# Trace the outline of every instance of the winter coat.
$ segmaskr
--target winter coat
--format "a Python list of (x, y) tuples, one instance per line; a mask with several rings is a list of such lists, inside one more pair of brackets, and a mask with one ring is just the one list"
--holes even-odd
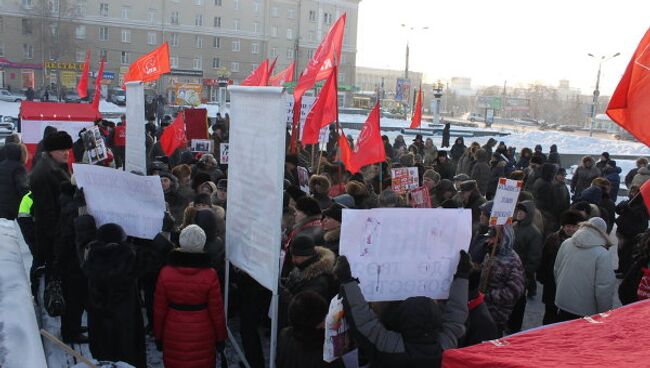
[(471, 195), (468, 202), (464, 207), (464, 208), (472, 210), (472, 233), (476, 232), (478, 229), (480, 218), (480, 206), (486, 203), (486, 199), (482, 195), (475, 190)]
[[(89, 249), (87, 257), (83, 266), (83, 270), (88, 280), (89, 296), (88, 315), (88, 334), (90, 341), (90, 351), (96, 360), (123, 361), (140, 368), (146, 367), (145, 338), (141, 301), (137, 281), (137, 268), (136, 255), (130, 243), (117, 244), (113, 243), (108, 244), (94, 240), (88, 245)], [(87, 231), (76, 226), (77, 231)]]
[(553, 181), (552, 190), (553, 188), (553, 195), (556, 202), (552, 208), (555, 219), (559, 220), (562, 213), (569, 209), (571, 199), (569, 191), (566, 184), (561, 182)]
[(78, 216), (78, 207), (74, 202), (75, 187), (69, 182), (63, 182), (61, 188), (61, 193), (59, 197), (60, 209), (57, 237), (54, 242), (54, 266), (53, 270), (60, 276), (84, 276), (80, 266), (82, 259), (82, 253), (77, 247), (75, 240), (75, 228), (74, 221)]
[(18, 209), (23, 196), (29, 191), (27, 180), (27, 175), (25, 167), (21, 161), (21, 147), (17, 144), (10, 143), (4, 146), (5, 158), (0, 164), (0, 218), (14, 220), (18, 214)]
[(471, 179), (476, 180), (477, 182), (480, 193), (484, 196), (486, 195), (491, 176), (489, 163), (488, 162), (491, 156), (483, 149), (479, 149), (476, 153), (476, 162), (473, 167), (470, 175)]
[(165, 201), (169, 204), (169, 211), (175, 220), (175, 226), (178, 227), (182, 224), (183, 220), (183, 216), (185, 209), (190, 202), (190, 201), (179, 193), (179, 186), (178, 179), (173, 175), (169, 173), (165, 172), (160, 174), (161, 177), (168, 177), (171, 181), (171, 185), (169, 189), (164, 193), (164, 197)]
[(538, 180), (537, 179), (541, 177), (542, 175), (541, 167), (535, 167), (529, 166), (526, 171), (526, 176), (523, 190), (530, 192), (532, 192), (534, 183)]
[(339, 251), (340, 233), (341, 229), (339, 228), (328, 231), (324, 233), (322, 246), (330, 250), (337, 256), (339, 255)]
[(530, 161), (530, 157), (526, 156), (521, 156), (519, 160), (515, 165), (515, 169), (524, 171), (525, 170), (529, 167)]
[(629, 171), (624, 180), (626, 187), (629, 189), (632, 184), (632, 182), (635, 176), (638, 174), (639, 168), (634, 168)]
[(466, 325), (466, 333), (459, 347), (465, 347), (500, 338), (501, 335), (488, 307), (484, 301), (485, 295), (475, 290), (469, 297), (468, 307), (469, 313)]
[(326, 209), (331, 206), (333, 202), (331, 198), (326, 194), (313, 193), (311, 197), (318, 202), (320, 210), (322, 211)]
[(582, 225), (580, 229), (569, 239), (563, 242), (557, 255), (554, 267), (554, 274), (557, 287), (555, 302), (556, 306), (562, 310), (580, 316), (587, 316), (608, 311), (612, 308), (613, 296), (615, 290), (616, 282), (613, 271), (611, 255), (606, 247), (610, 244), (607, 235), (591, 224), (587, 223)]
[(631, 240), (648, 229), (648, 223), (649, 217), (645, 205), (642, 201), (637, 200), (632, 206), (629, 201), (623, 201), (617, 205), (615, 211), (618, 216), (615, 221), (617, 225), (617, 234), (625, 239)]
[(475, 158), (471, 153), (468, 148), (460, 158), (457, 166), (456, 175), (461, 174), (471, 175), (473, 168), (475, 164)]
[(489, 138), (488, 142), (483, 146), (482, 147), (487, 153), (488, 158), (492, 156), (494, 147), (496, 146), (497, 142), (494, 138)]
[(173, 251), (169, 254), (168, 265), (161, 270), (156, 286), (154, 301), (154, 335), (157, 340), (162, 342), (164, 366), (170, 368), (212, 368), (216, 366), (216, 347), (218, 342), (225, 342), (227, 336), (220, 282), (214, 269), (212, 269), (210, 257), (204, 253), (188, 253), (180, 251)]
[(447, 179), (451, 180), (453, 178), (454, 174), (454, 170), (453, 165), (451, 161), (448, 160), (444, 162), (435, 161), (434, 167), (435, 171), (439, 173), (441, 179)]
[(571, 183), (571, 188), (574, 193), (578, 198), (583, 191), (590, 186), (593, 179), (600, 176), (600, 170), (595, 167), (588, 168), (581, 164), (576, 170), (573, 175)]
[(641, 280), (644, 275), (643, 268), (650, 268), (650, 257), (647, 255), (640, 255), (634, 262), (625, 275), (618, 289), (618, 295), (622, 304), (625, 305), (639, 301), (637, 293)]
[(631, 183), (631, 186), (636, 186), (641, 187), (646, 181), (650, 179), (650, 168), (646, 167), (643, 167), (638, 170), (638, 172), (634, 177)]
[(513, 248), (514, 242), (514, 231), (512, 226), (504, 226), (502, 232), (503, 237), (494, 257), (490, 257), (487, 253), (483, 262), (481, 280), (486, 285), (485, 298), (485, 302), (494, 321), (501, 330), (505, 328), (512, 312), (517, 302), (523, 294), (525, 289), (525, 275), (523, 266), (519, 257)]
[(556, 165), (559, 167), (562, 167), (561, 162), (560, 154), (556, 151), (551, 150), (551, 151), (548, 156), (548, 160), (545, 162), (550, 163)]
[(563, 242), (570, 237), (561, 229), (553, 233), (545, 240), (542, 256), (542, 260), (536, 276), (539, 282), (544, 285), (542, 299), (543, 303), (554, 305), (555, 301), (556, 285), (554, 275), (554, 266), (558, 251)]
[(444, 126), (442, 134), (442, 147), (449, 147), (450, 143), (450, 124), (448, 123)]
[(295, 224), (292, 230), (289, 234), (287, 241), (285, 244), (285, 248), (288, 248), (292, 240), (296, 237), (300, 235), (308, 236), (312, 238), (316, 244), (322, 243), (323, 233), (321, 221), (321, 215), (315, 216), (310, 216)]
[(305, 332), (296, 330), (292, 327), (287, 327), (282, 330), (279, 337), (277, 352), (277, 366), (284, 368), (327, 368), (331, 367), (344, 368), (343, 362), (339, 359), (329, 364), (323, 360), (324, 329), (314, 329), (313, 331)]
[(496, 192), (498, 185), (499, 179), (506, 176), (505, 172), (506, 162), (501, 160), (491, 165), (490, 171), (490, 177), (487, 188), (486, 193), (486, 198), (493, 198)]
[(483, 260), (488, 251), (485, 243), (489, 238), (487, 234), (490, 228), (487, 226), (480, 225), (477, 230), (474, 234), (472, 238), (468, 252), (470, 255), (473, 262), (480, 264)]
[(226, 177), (222, 171), (216, 166), (211, 168), (206, 167), (202, 163), (198, 163), (192, 167), (192, 172), (191, 177), (194, 178), (197, 174), (202, 173), (206, 174), (210, 177), (210, 181), (217, 184), (220, 179), (224, 179)]
[(537, 271), (541, 262), (543, 246), (543, 239), (542, 234), (538, 228), (533, 223), (535, 209), (535, 205), (533, 201), (524, 201), (520, 203), (527, 209), (527, 215), (525, 219), (516, 223), (514, 227), (515, 233), (515, 238), (514, 249), (519, 256), (526, 272), (531, 274)]
[(604, 176), (611, 184), (611, 188), (609, 194), (610, 199), (614, 201), (617, 199), (620, 186), (620, 174), (622, 170), (620, 167), (616, 167), (610, 168), (609, 167), (604, 170)]
[(532, 193), (535, 200), (535, 206), (542, 214), (544, 221), (544, 229), (539, 229), (545, 237), (549, 234), (557, 229), (559, 218), (558, 210), (559, 198), (556, 197), (556, 191), (553, 182), (553, 177), (555, 173), (555, 166), (550, 164), (545, 164), (542, 168), (542, 176), (536, 180), (532, 188)]
[(440, 366), (443, 350), (457, 348), (458, 340), (465, 334), (465, 324), (468, 315), (467, 302), (468, 280), (461, 278), (454, 278), (450, 288), (449, 299), (443, 304), (434, 304), (431, 299), (424, 297), (414, 297), (402, 302), (390, 316), (392, 329), (388, 329), (372, 310), (365, 299), (357, 282), (351, 281), (340, 286), (346, 318), (350, 326), (353, 339), (370, 362), (370, 368), (388, 367), (431, 368)]
[(458, 137), (460, 138), (457, 138), (453, 146), (451, 147), (450, 152), (450, 156), (452, 161), (456, 163), (458, 163), (461, 158), (466, 150), (467, 148), (464, 143), (464, 138), (462, 137)]

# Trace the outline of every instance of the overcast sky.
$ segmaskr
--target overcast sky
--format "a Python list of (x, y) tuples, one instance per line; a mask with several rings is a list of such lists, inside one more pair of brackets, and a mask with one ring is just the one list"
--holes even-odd
[[(410, 40), (410, 70), (425, 72), (425, 81), (450, 78), (454, 76), (471, 77), (473, 86), (484, 85), (503, 85), (505, 79), (509, 85), (522, 84), (538, 81), (555, 87), (560, 79), (568, 79), (573, 87), (580, 88), (582, 93), (590, 94), (595, 85), (598, 63), (586, 54), (612, 55), (619, 51), (621, 55), (603, 64), (601, 83), (601, 94), (612, 94), (642, 36), (650, 27), (650, 0), (446, 0), (361, 0), (359, 12), (357, 65), (404, 70), (406, 39)], [(404, 23), (417, 29), (407, 33), (406, 29), (400, 26)]]

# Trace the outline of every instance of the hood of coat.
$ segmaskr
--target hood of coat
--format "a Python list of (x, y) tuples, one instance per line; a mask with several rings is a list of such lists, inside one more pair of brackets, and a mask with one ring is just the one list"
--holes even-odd
[(407, 343), (424, 344), (433, 344), (437, 343), (437, 337), (441, 327), (442, 321), (441, 312), (439, 306), (430, 298), (421, 296), (417, 297), (412, 297), (407, 299), (399, 305), (394, 312), (392, 319), (393, 326), (402, 336)]
[(494, 138), (490, 138), (486, 144), (485, 146), (488, 147), (492, 148), (493, 147), (497, 144), (497, 142)]
[(514, 253), (514, 246), (515, 238), (514, 229), (512, 225), (504, 225), (501, 232), (501, 241), (498, 249), (496, 253), (497, 258), (503, 258), (512, 256)]
[(84, 264), (84, 269), (89, 279), (98, 281), (117, 282), (116, 280), (122, 280), (134, 275), (136, 264), (136, 256), (135, 252), (129, 244), (115, 243), (104, 243), (99, 241), (95, 241), (89, 244), (90, 249), (87, 260)]
[(331, 273), (333, 270), (336, 258), (335, 254), (330, 250), (324, 247), (316, 246), (315, 250), (318, 256), (318, 260), (317, 260), (302, 270), (295, 268), (294, 270), (300, 273), (300, 278), (303, 280), (309, 280), (317, 277), (325, 273)]
[(638, 175), (649, 176), (650, 176), (650, 169), (647, 167), (641, 167), (637, 172)]
[(579, 248), (591, 248), (595, 247), (600, 246), (607, 248), (611, 245), (611, 243), (607, 234), (594, 225), (588, 222), (586, 222), (581, 224), (580, 228), (571, 238), (573, 245)]
[(557, 169), (555, 165), (553, 164), (548, 163), (544, 163), (541, 170), (541, 178), (547, 181), (552, 181), (555, 176)]
[(457, 146), (464, 146), (464, 138), (462, 137), (458, 137), (455, 141), (454, 145)]
[(13, 143), (9, 143), (4, 146), (5, 156), (6, 160), (15, 161), (20, 162), (22, 154), (21, 147), (19, 144)]
[(211, 261), (209, 255), (205, 253), (194, 253), (184, 252), (178, 249), (170, 252), (168, 258), (168, 265), (174, 267), (183, 268), (178, 272), (189, 274), (200, 272), (200, 269), (211, 268)]
[(477, 161), (486, 163), (489, 161), (490, 157), (488, 153), (485, 149), (480, 149), (476, 151), (475, 156)]
[(534, 201), (530, 200), (528, 200), (521, 202), (521, 204), (525, 209), (527, 214), (526, 219), (519, 221), (519, 226), (528, 226), (532, 224), (535, 214), (536, 207)]

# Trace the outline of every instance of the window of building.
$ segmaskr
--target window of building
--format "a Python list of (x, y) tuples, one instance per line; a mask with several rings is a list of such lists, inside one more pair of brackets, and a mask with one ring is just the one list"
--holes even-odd
[(255, 13), (259, 13), (261, 8), (261, 5), (259, 0), (255, 0), (253, 4), (253, 12)]
[(75, 52), (75, 60), (77, 63), (81, 63), (85, 61), (85, 52), (86, 51), (77, 49)]
[(314, 22), (316, 21), (316, 11), (312, 10), (310, 10), (309, 13), (309, 21)]
[(286, 56), (287, 60), (293, 60), (294, 56), (294, 48), (288, 48), (286, 51)]
[(193, 60), (193, 69), (196, 70), (201, 70), (203, 69), (202, 62), (202, 58), (200, 57), (195, 57)]
[(129, 30), (123, 30), (125, 29), (121, 30), (121, 42), (126, 43), (131, 43), (131, 31)]
[(214, 37), (213, 40), (213, 47), (216, 48), (220, 48), (220, 37)]
[(195, 26), (200, 27), (202, 26), (203, 22), (203, 15), (201, 14), (196, 14), (195, 17)]
[(323, 23), (326, 24), (331, 24), (332, 22), (332, 14), (330, 13), (324, 13), (323, 16)]
[(104, 26), (99, 28), (99, 40), (102, 41), (108, 41), (109, 39), (109, 28)]
[(4, 29), (4, 19), (1, 15), (0, 17), (0, 31), (1, 33)]
[(290, 19), (294, 19), (295, 17), (295, 9), (288, 9), (288, 18)]
[(240, 20), (238, 19), (233, 19), (233, 29), (237, 31), (241, 30), (240, 29)]
[(48, 9), (51, 14), (57, 14), (59, 13), (60, 5), (60, 1), (58, 0), (49, 0), (47, 4), (48, 5)]
[(234, 9), (237, 10), (241, 9), (240, 8), (240, 0), (233, 0), (234, 5)]
[(259, 52), (259, 44), (257, 42), (253, 42), (252, 44), (251, 42), (251, 53), (254, 54), (258, 54)]
[(75, 28), (75, 38), (78, 39), (85, 39), (86, 37), (86, 26), (84, 25), (77, 25)]
[(292, 40), (293, 38), (293, 30), (290, 28), (288, 28), (286, 32), (286, 37), (288, 40)]
[(148, 14), (148, 19), (149, 23), (155, 23), (156, 21), (156, 15), (157, 11), (154, 9), (149, 9)]
[(100, 49), (100, 59), (102, 59), (108, 62), (108, 50), (106, 49)]
[(272, 47), (271, 49), (270, 47), (269, 53), (269, 57), (272, 58), (277, 57), (277, 49), (276, 47)]
[(222, 0), (214, 0), (215, 7), (216, 6), (222, 6)]
[(86, 15), (87, 5), (87, 1), (85, 0), (77, 0), (77, 1), (74, 6), (74, 12), (75, 16), (82, 17)]
[(23, 54), (25, 59), (33, 59), (33, 48), (31, 44), (23, 44)]
[(126, 20), (130, 19), (131, 7), (129, 6), (123, 6), (121, 9), (121, 17)]
[(239, 63), (237, 62), (232, 62), (231, 65), (231, 72), (239, 72)]
[(176, 47), (180, 46), (179, 45), (179, 36), (177, 33), (173, 32), (170, 35), (170, 40), (171, 46)]
[(233, 40), (232, 43), (232, 51), (237, 52), (239, 52), (241, 47), (241, 43), (240, 40)]
[(272, 26), (271, 31), (271, 37), (277, 37), (278, 33), (278, 27), (276, 26)]
[(130, 53), (127, 51), (121, 51), (121, 64), (124, 65), (129, 65), (130, 63)]
[(148, 32), (148, 44), (151, 45), (156, 45), (157, 43), (157, 33), (155, 32)]
[(58, 31), (58, 24), (56, 23), (51, 23), (50, 26), (50, 32), (53, 37), (57, 37)]
[(170, 13), (170, 23), (176, 25), (180, 24), (179, 23), (179, 12), (175, 11)]
[(254, 22), (253, 25), (253, 32), (255, 33), (259, 33), (260, 31), (260, 23), (258, 22)]
[(179, 66), (179, 60), (178, 56), (170, 56), (170, 67), (173, 68), (178, 68)]
[(345, 73), (343, 72), (339, 72), (337, 78), (338, 78), (338, 82), (345, 82)]
[(196, 35), (195, 38), (195, 47), (198, 48), (203, 48), (203, 40), (202, 36)]
[(109, 16), (109, 4), (107, 3), (100, 3), (100, 11), (99, 9), (100, 16), (107, 17)]
[(23, 19), (21, 20), (22, 30), (22, 34), (25, 35), (31, 35), (32, 33), (32, 24), (31, 19)]
[(0, 57), (4, 57), (4, 43), (0, 41)]
[(22, 0), (22, 4), (23, 8), (27, 9), (31, 9), (33, 8), (33, 4), (32, 0)]
[(220, 59), (216, 57), (214, 57), (212, 61), (212, 65), (213, 69), (218, 69), (220, 66)]
[(279, 12), (277, 7), (271, 7), (271, 14), (273, 17), (277, 17), (279, 16)]
[(214, 22), (213, 24), (215, 28), (220, 28), (221, 26), (221, 17), (217, 16), (215, 17), (214, 18)]

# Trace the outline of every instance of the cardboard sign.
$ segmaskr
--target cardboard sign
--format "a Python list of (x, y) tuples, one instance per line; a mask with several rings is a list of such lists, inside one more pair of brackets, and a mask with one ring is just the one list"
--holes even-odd
[(410, 191), (410, 205), (414, 208), (431, 208), (431, 201), (428, 189), (425, 187), (420, 187)]
[(213, 151), (213, 146), (214, 142), (212, 140), (198, 139), (192, 139), (191, 142), (191, 151), (194, 152), (212, 153)]
[(493, 205), (489, 221), (490, 225), (498, 225), (511, 224), (513, 220), (512, 219), (519, 195), (523, 186), (523, 181), (510, 180), (505, 178), (500, 178), (498, 184), (496, 194), (493, 200)]
[(393, 191), (400, 193), (404, 193), (414, 189), (418, 188), (419, 184), (419, 175), (417, 167), (411, 167), (407, 168), (395, 168), (391, 169), (392, 187)]
[(229, 161), (229, 143), (221, 143), (220, 146), (220, 164), (224, 165), (228, 165)]
[(309, 175), (307, 169), (304, 167), (298, 166), (297, 169), (299, 182), (300, 190), (309, 195), (310, 193), (308, 182), (309, 180)]
[(340, 254), (347, 257), (351, 266), (352, 275), (359, 278), (361, 291), (369, 302), (381, 301), (401, 300), (414, 296), (425, 296), (435, 299), (448, 299), (449, 290), (460, 256), (459, 251), (469, 249), (472, 233), (471, 209), (421, 209), (381, 208), (369, 210), (343, 210), (340, 244)]
[(98, 126), (92, 126), (82, 133), (81, 136), (84, 146), (85, 152), (91, 164), (94, 164), (98, 162), (103, 161), (108, 158), (108, 155), (104, 140)]

